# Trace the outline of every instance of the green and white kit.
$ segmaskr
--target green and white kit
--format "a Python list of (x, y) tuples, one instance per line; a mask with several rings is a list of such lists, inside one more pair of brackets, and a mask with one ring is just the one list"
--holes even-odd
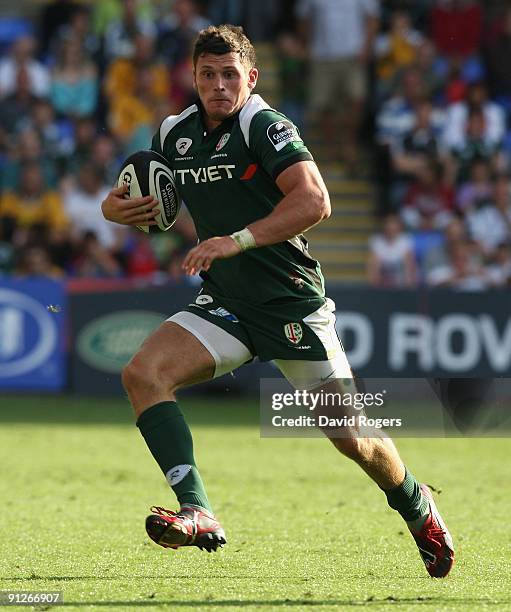
[[(288, 241), (245, 251), (235, 257), (214, 261), (208, 272), (201, 272), (203, 284), (196, 302), (170, 318), (192, 332), (213, 354), (217, 363), (217, 375), (231, 370), (256, 356), (261, 360), (330, 361), (342, 353), (342, 377), (352, 376), (334, 327), (333, 303), (325, 298), (324, 283), (319, 263), (308, 254), (306, 238), (297, 236)], [(166, 118), (153, 138), (152, 149), (163, 155), (174, 172), (177, 188), (193, 219), (200, 240), (231, 234), (270, 214), (283, 196), (276, 183), (277, 176), (294, 163), (313, 159), (295, 127), (285, 116), (269, 107), (259, 95), (252, 95), (241, 110), (207, 134), (200, 103), (190, 106), (179, 115)], [(226, 352), (236, 353), (234, 339), (243, 348), (235, 360), (226, 359), (220, 345), (233, 344)], [(215, 326), (214, 340), (209, 339)]]

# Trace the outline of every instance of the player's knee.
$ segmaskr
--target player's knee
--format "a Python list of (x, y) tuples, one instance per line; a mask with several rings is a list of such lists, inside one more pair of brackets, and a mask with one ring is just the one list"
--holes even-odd
[(121, 377), (123, 386), (127, 393), (132, 393), (147, 383), (149, 377), (143, 365), (135, 356), (123, 369)]
[[(128, 394), (141, 393), (147, 393), (153, 391), (159, 387), (163, 382), (161, 374), (157, 365), (149, 360), (145, 359), (141, 356), (135, 355), (129, 363), (124, 368), (122, 372), (122, 383)], [(166, 380), (167, 386), (170, 381)]]

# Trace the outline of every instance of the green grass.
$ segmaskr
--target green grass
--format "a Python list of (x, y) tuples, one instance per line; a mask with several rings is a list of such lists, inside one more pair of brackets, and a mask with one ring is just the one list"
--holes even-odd
[(144, 529), (144, 519), (150, 504), (174, 506), (169, 489), (131, 420), (130, 409), (123, 400), (28, 397), (3, 397), (0, 401), (0, 498), (3, 510), (0, 525), (0, 590), (63, 590), (66, 609), (173, 610), (259, 609), (264, 610), (339, 610), (367, 606), (372, 610), (448, 610), (511, 609), (509, 489), (509, 439), (425, 439), (397, 441), (407, 463), (419, 477), (443, 490), (438, 502), (456, 541), (458, 562), (446, 581), (429, 579), (414, 544), (400, 518), (387, 507), (384, 496), (357, 467), (336, 453), (327, 441), (320, 439), (260, 439), (255, 405), (234, 398), (227, 403), (186, 398), (183, 403), (194, 431), (197, 459), (211, 499), (227, 533), (229, 544), (219, 553), (209, 555), (193, 548), (167, 552), (148, 541)]

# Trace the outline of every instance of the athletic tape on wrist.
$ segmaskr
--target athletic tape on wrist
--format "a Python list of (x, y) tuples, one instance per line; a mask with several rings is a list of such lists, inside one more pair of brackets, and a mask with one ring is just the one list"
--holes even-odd
[(234, 240), (241, 250), (241, 251), (245, 251), (256, 247), (257, 245), (255, 241), (254, 236), (248, 228), (244, 228), (244, 229), (234, 233), (229, 236)]

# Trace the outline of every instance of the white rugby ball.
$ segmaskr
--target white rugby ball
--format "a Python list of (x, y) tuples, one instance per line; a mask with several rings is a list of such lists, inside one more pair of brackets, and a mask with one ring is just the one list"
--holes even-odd
[(155, 218), (156, 226), (142, 225), (137, 227), (146, 233), (162, 231), (167, 231), (174, 223), (178, 214), (181, 201), (175, 185), (173, 172), (169, 167), (165, 158), (156, 152), (149, 150), (141, 150), (129, 156), (122, 165), (118, 180), (118, 187), (127, 183), (129, 190), (124, 197), (129, 198), (144, 197), (151, 195), (157, 200), (159, 213)]

